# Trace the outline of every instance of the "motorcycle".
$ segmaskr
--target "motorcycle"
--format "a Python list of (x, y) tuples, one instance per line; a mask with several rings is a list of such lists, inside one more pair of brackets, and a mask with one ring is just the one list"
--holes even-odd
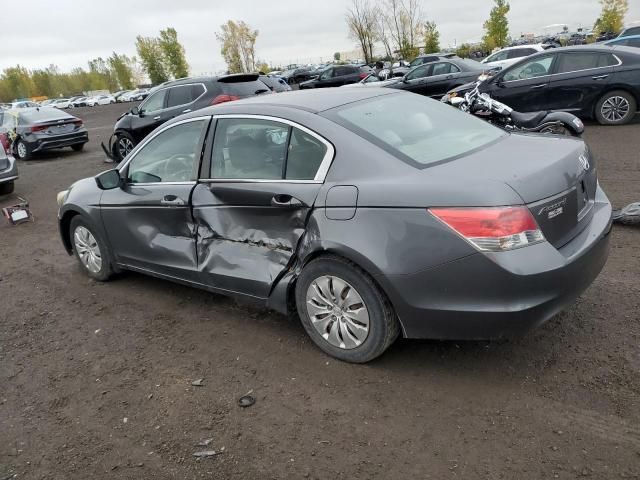
[(549, 112), (545, 111), (526, 113), (517, 112), (503, 103), (491, 98), (488, 94), (480, 92), (479, 87), (482, 82), (478, 80), (473, 88), (462, 96), (458, 96), (454, 93), (449, 93), (442, 98), (443, 102), (451, 105), (463, 111), (477, 116), (507, 131), (514, 132), (531, 132), (580, 137), (584, 131), (584, 124), (579, 118), (567, 112)]

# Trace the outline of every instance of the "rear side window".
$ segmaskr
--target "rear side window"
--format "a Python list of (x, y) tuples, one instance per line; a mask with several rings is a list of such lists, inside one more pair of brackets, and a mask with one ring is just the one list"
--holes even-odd
[(603, 67), (614, 65), (617, 63), (612, 55), (597, 53), (586, 52), (582, 53), (560, 53), (556, 69), (556, 73), (566, 73)]
[(224, 94), (229, 95), (239, 96), (241, 97), (250, 96), (269, 90), (267, 86), (259, 80), (254, 81), (240, 82), (227, 83), (229, 82), (219, 82), (219, 84), (222, 88)]
[(640, 38), (634, 38), (632, 39), (628, 39), (626, 43), (626, 45), (636, 47), (640, 47)]
[(300, 129), (275, 121), (247, 118), (241, 119), (220, 119), (217, 124), (215, 134), (212, 159), (212, 177), (223, 179), (268, 180), (313, 180), (327, 152), (327, 146), (314, 136)]
[(506, 60), (509, 54), (509, 51), (501, 51), (503, 52), (498, 52), (495, 54), (487, 58), (487, 62), (491, 62), (500, 61)]
[(458, 67), (448, 62), (441, 63), (437, 63), (433, 65), (433, 69), (431, 75), (433, 76), (454, 73), (459, 72)]
[(343, 106), (326, 113), (329, 118), (408, 163), (420, 168), (453, 158), (480, 148), (506, 135), (503, 131), (473, 116), (421, 96), (408, 93), (396, 93), (377, 97)]
[(526, 48), (521, 48), (517, 49), (509, 50), (508, 54), (508, 58), (511, 59), (519, 58), (531, 55), (531, 54), (536, 53), (536, 49)]
[(167, 105), (169, 108), (182, 105), (186, 105), (192, 101), (192, 90), (191, 85), (183, 85), (179, 86), (176, 86), (169, 89)]

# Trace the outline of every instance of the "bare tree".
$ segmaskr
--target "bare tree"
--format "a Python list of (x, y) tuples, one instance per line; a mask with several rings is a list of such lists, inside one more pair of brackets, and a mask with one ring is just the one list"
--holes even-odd
[(227, 64), (230, 73), (239, 73), (254, 72), (256, 68), (255, 53), (255, 44), (259, 31), (253, 29), (243, 21), (236, 21), (229, 20), (221, 26), (221, 31), (215, 34), (221, 45), (221, 52)]
[(373, 59), (373, 51), (377, 35), (376, 32), (377, 20), (376, 16), (377, 10), (376, 6), (370, 3), (369, 0), (352, 0), (352, 6), (347, 10), (346, 19), (351, 38), (357, 40), (360, 45), (366, 63), (370, 63)]
[(407, 59), (415, 57), (419, 53), (418, 41), (422, 36), (422, 27), (424, 20), (420, 0), (386, 0), (381, 7), (385, 13), (383, 15), (386, 26), (395, 49), (401, 57)]

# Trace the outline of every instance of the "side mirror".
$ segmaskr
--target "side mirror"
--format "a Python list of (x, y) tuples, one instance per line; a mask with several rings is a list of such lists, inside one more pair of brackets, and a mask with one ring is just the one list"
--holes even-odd
[(130, 111), (131, 114), (134, 115), (140, 115), (141, 113), (141, 112), (138, 106), (134, 106)]
[(122, 180), (120, 176), (120, 172), (116, 169), (112, 169), (104, 172), (96, 176), (95, 178), (97, 186), (102, 190), (109, 190), (117, 188), (121, 186)]

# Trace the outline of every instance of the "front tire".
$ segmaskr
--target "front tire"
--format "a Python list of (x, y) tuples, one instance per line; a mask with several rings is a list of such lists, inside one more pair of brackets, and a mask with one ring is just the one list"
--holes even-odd
[(305, 266), (297, 281), (295, 295), (298, 314), (307, 333), (318, 347), (326, 353), (340, 360), (355, 363), (369, 362), (379, 356), (390, 346), (400, 333), (400, 326), (392, 307), (385, 294), (365, 271), (354, 264), (340, 257), (326, 256), (313, 260)]
[(113, 145), (113, 154), (115, 159), (119, 162), (123, 160), (131, 151), (135, 146), (136, 143), (134, 139), (129, 133), (125, 132), (119, 132), (116, 136), (115, 141)]
[(606, 93), (597, 103), (595, 110), (595, 115), (598, 122), (603, 125), (621, 125), (629, 123), (635, 116), (637, 112), (637, 103), (634, 97), (626, 91), (618, 90)]
[(76, 144), (71, 146), (71, 147), (75, 152), (79, 152), (83, 150), (85, 145), (86, 144), (82, 143), (80, 144)]
[(70, 223), (70, 238), (74, 254), (80, 265), (86, 274), (93, 279), (100, 281), (107, 281), (114, 273), (111, 262), (111, 256), (104, 242), (100, 237), (86, 221), (79, 216), (75, 216)]

